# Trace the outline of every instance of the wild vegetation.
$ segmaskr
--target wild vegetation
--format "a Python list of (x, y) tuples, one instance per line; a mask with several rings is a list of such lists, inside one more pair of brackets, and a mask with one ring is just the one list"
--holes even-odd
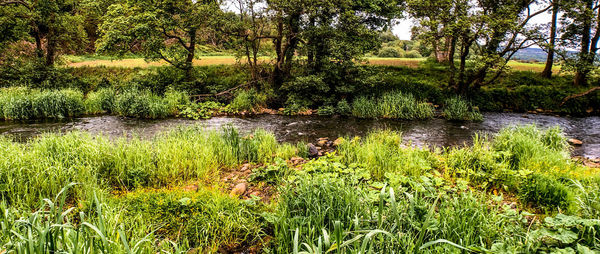
[[(600, 40), (600, 0), (467, 1), (463, 0), (224, 0), (0, 0), (0, 121), (53, 120), (105, 114), (144, 119), (179, 117), (198, 119), (221, 115), (242, 115), (266, 113), (416, 120), (443, 117), (450, 121), (482, 121), (485, 111), (546, 113), (576, 116), (598, 115), (600, 111), (598, 44)], [(543, 129), (530, 125), (508, 127), (495, 134), (474, 136), (471, 143), (452, 147), (417, 147), (404, 141), (401, 133), (389, 130), (373, 130), (363, 137), (347, 137), (310, 143), (279, 143), (275, 135), (263, 129), (244, 134), (231, 127), (216, 131), (182, 126), (146, 139), (134, 135), (115, 138), (83, 132), (47, 133), (22, 143), (0, 134), (0, 253), (428, 253), (594, 253), (600, 251), (600, 179), (598, 169), (571, 158), (571, 148), (560, 128)], [(540, 47), (546, 64), (515, 62), (515, 57), (534, 47)], [(409, 20), (415, 24), (410, 40), (402, 40), (393, 33), (395, 23)], [(540, 24), (545, 12), (552, 15), (546, 24)]]
[[(293, 156), (307, 156), (304, 145), (278, 144), (272, 134), (260, 130), (245, 136), (230, 128), (217, 132), (208, 132), (192, 127), (171, 131), (150, 140), (122, 139), (112, 141), (82, 133), (48, 134), (23, 145), (3, 138), (0, 147), (3, 157), (0, 163), (0, 179), (3, 183), (1, 213), (3, 249), (20, 253), (41, 253), (80, 250), (121, 253), (139, 253), (156, 252), (181, 253), (189, 251), (212, 252), (249, 250), (282, 253), (315, 253), (328, 251), (356, 253), (410, 250), (428, 253), (457, 252), (522, 252), (593, 251), (599, 248), (597, 232), (599, 228), (598, 173), (571, 160), (564, 136), (558, 128), (541, 130), (532, 125), (511, 127), (490, 138), (475, 136), (473, 145), (442, 150), (404, 146), (401, 133), (383, 130), (373, 132), (365, 137), (340, 139), (337, 151), (296, 165)], [(253, 195), (231, 191), (227, 172), (235, 172), (249, 164), (252, 173), (239, 180), (250, 188), (271, 189), (279, 194), (270, 196), (260, 191)]]

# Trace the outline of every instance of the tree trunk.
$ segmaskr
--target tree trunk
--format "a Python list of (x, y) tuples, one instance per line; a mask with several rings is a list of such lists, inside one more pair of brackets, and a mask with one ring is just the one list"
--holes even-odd
[(190, 41), (187, 49), (188, 53), (184, 64), (186, 79), (186, 81), (193, 81), (193, 61), (195, 57), (196, 34), (196, 29), (192, 29), (189, 34)]
[[(581, 38), (581, 48), (579, 56), (579, 60), (580, 62), (577, 68), (574, 80), (574, 86), (582, 86), (587, 83), (587, 79), (589, 59), (591, 34), (591, 18), (586, 18), (583, 24)], [(593, 0), (586, 0), (586, 10), (592, 10), (593, 6)]]
[(554, 58), (555, 50), (555, 45), (557, 25), (557, 20), (559, 9), (559, 0), (554, 0), (552, 4), (553, 4), (552, 19), (551, 23), (550, 36), (550, 44), (549, 46), (547, 58), (544, 70), (541, 74), (542, 77), (547, 78), (551, 78), (552, 74), (552, 70)]

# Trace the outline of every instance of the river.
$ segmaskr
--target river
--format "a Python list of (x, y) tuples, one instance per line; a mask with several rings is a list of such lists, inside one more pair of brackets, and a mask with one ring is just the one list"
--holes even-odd
[(492, 134), (497, 132), (503, 127), (512, 125), (533, 123), (542, 128), (551, 127), (557, 125), (561, 127), (569, 138), (575, 138), (583, 141), (583, 145), (573, 148), (572, 155), (593, 158), (600, 158), (600, 117), (571, 118), (532, 114), (502, 113), (484, 113), (484, 121), (474, 123), (468, 122), (462, 123), (449, 121), (442, 119), (435, 119), (420, 121), (410, 121), (383, 119), (363, 119), (344, 117), (301, 116), (263, 115), (248, 117), (216, 117), (204, 120), (192, 120), (175, 118), (156, 120), (146, 120), (126, 118), (115, 116), (101, 116), (85, 117), (56, 121), (4, 122), (0, 122), (0, 134), (8, 135), (18, 141), (25, 141), (46, 132), (63, 132), (77, 130), (114, 137), (138, 135), (143, 138), (150, 138), (160, 132), (184, 125), (200, 125), (208, 129), (219, 129), (224, 126), (229, 125), (235, 126), (242, 132), (248, 132), (258, 128), (262, 128), (273, 132), (280, 141), (294, 142), (301, 140), (311, 142), (320, 137), (328, 137), (332, 139), (342, 136), (350, 136), (363, 135), (374, 129), (386, 128), (401, 131), (405, 142), (418, 146), (425, 145), (443, 147), (469, 144), (474, 133)]

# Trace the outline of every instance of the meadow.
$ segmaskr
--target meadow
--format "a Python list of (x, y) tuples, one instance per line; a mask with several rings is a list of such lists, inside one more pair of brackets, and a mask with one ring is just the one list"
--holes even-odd
[(571, 252), (592, 253), (600, 248), (597, 232), (600, 228), (600, 185), (597, 168), (588, 168), (571, 159), (566, 139), (559, 128), (543, 129), (530, 125), (508, 127), (492, 137), (474, 136), (473, 145), (441, 149), (403, 145), (401, 133), (385, 130), (374, 131), (363, 138), (349, 137), (337, 139), (335, 151), (318, 158), (309, 158), (306, 144), (278, 143), (272, 133), (261, 130), (244, 135), (232, 128), (208, 132), (198, 127), (185, 127), (161, 134), (150, 140), (133, 138), (113, 140), (84, 133), (46, 134), (27, 143), (16, 143), (4, 137), (0, 138), (0, 176), (2, 201), (0, 207), (0, 240), (6, 253), (92, 252), (97, 253), (224, 253), (237, 252), (264, 253), (394, 253), (399, 251), (425, 253), (455, 253), (474, 252), (497, 253)]
[[(162, 61), (147, 61), (137, 56), (126, 56), (123, 58), (116, 58), (104, 56), (88, 56), (86, 57), (69, 55), (64, 57), (65, 65), (69, 67), (101, 67), (99, 66), (109, 67), (142, 68), (164, 66), (169, 64)], [(427, 58), (399, 58), (377, 57), (366, 57), (362, 63), (367, 65), (400, 66), (414, 68), (419, 68), (422, 62), (426, 62)], [(238, 60), (236, 57), (228, 55), (220, 55), (216, 56), (202, 56), (193, 62), (195, 66), (226, 65), (236, 64), (245, 60)], [(544, 63), (529, 63), (514, 61), (509, 61), (508, 66), (516, 71), (523, 71), (540, 72), (544, 70)], [(259, 59), (264, 62), (270, 62), (273, 60), (268, 57), (260, 57)], [(557, 65), (553, 72), (560, 73), (560, 66)]]

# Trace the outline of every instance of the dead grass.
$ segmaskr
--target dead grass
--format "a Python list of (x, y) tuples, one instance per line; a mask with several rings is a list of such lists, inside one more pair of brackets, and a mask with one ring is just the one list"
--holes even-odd
[[(147, 62), (141, 58), (130, 58), (132, 59), (108, 60), (91, 60), (68, 63), (67, 66), (72, 67), (97, 67), (101, 66), (112, 67), (137, 68), (143, 68), (159, 66), (163, 66), (167, 64), (165, 61), (151, 62)], [(362, 64), (393, 66), (404, 66), (412, 68), (418, 68), (421, 62), (427, 59), (423, 58), (384, 58), (372, 57), (374, 58), (369, 58)], [(199, 59), (194, 61), (194, 66), (221, 65), (229, 65), (238, 63), (238, 60), (232, 56), (204, 56)], [(508, 64), (513, 70), (520, 71), (527, 71), (540, 72), (544, 70), (544, 63), (524, 63), (512, 61)], [(554, 71), (556, 73), (560, 71), (560, 66), (555, 66)], [(270, 60), (269, 58), (262, 58), (261, 60), (266, 62)]]

